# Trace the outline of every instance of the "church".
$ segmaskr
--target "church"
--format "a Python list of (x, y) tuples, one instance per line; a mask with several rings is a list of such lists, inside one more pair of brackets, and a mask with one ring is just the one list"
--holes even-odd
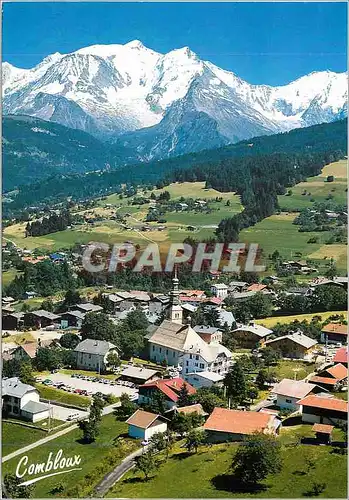
[(148, 339), (149, 345), (149, 355), (151, 360), (159, 364), (166, 361), (167, 365), (181, 368), (182, 377), (186, 374), (204, 371), (211, 371), (219, 374), (223, 374), (227, 372), (231, 363), (232, 355), (230, 351), (224, 346), (217, 342), (206, 343), (194, 330), (190, 325), (190, 320), (186, 324), (183, 320), (183, 313), (179, 298), (179, 281), (176, 274), (173, 279), (173, 288), (171, 292), (170, 308), (168, 310), (168, 319), (164, 320), (160, 325)]

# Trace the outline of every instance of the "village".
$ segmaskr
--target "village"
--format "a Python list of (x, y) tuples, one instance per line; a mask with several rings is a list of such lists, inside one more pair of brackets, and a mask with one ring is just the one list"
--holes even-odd
[[(244, 281), (220, 272), (208, 272), (205, 290), (183, 289), (175, 269), (168, 293), (158, 293), (147, 290), (122, 290), (107, 284), (83, 289), (81, 294), (75, 289), (49, 299), (30, 289), (19, 298), (3, 295), (2, 313), (3, 403), (3, 463), (7, 472), (26, 449), (31, 449), (38, 453), (47, 447), (41, 441), (58, 444), (82, 432), (85, 451), (98, 437), (99, 427), (112, 419), (120, 425), (126, 440), (123, 465), (114, 464), (113, 480), (104, 478), (111, 469), (107, 465), (89, 482), (89, 492), (103, 496), (112, 492), (117, 496), (128, 494), (127, 479), (135, 470), (148, 481), (156, 481), (159, 460), (185, 450), (189, 457), (198, 452), (212, 454), (213, 449), (232, 450), (248, 439), (262, 440), (261, 446), (266, 454), (271, 441), (283, 443), (287, 436), (297, 435), (297, 447), (316, 450), (323, 445), (337, 453), (337, 460), (344, 452), (347, 421), (347, 317), (337, 310), (310, 314), (306, 320), (298, 321), (296, 315), (287, 323), (269, 323), (281, 300), (317, 300), (325, 292), (346, 294), (348, 278), (340, 276), (310, 277), (314, 270), (302, 261), (280, 262), (280, 277), (272, 275), (260, 280)], [(42, 256), (10, 246), (8, 250), (13, 259), (14, 252), (30, 269), (39, 269), (43, 262), (57, 269), (68, 265), (77, 275), (81, 266), (81, 249), (74, 252), (60, 251)], [(302, 278), (301, 283), (280, 287), (284, 269)], [(328, 485), (315, 476), (310, 486), (315, 496), (325, 491)], [(71, 482), (62, 480), (57, 493), (76, 494)], [(10, 437), (17, 427), (24, 436), (18, 443)], [(260, 480), (281, 470), (275, 457), (275, 470), (268, 469)], [(269, 311), (264, 319), (255, 316), (263, 307)], [(45, 437), (36, 441), (30, 434), (34, 431)], [(101, 417), (93, 419), (97, 411)]]

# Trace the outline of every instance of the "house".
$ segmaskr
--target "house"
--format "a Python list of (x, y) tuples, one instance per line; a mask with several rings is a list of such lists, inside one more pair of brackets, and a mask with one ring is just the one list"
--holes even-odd
[(106, 341), (91, 339), (85, 339), (74, 348), (77, 369), (94, 370), (92, 371), (105, 372), (108, 366), (107, 358), (110, 353), (118, 353), (118, 348), (112, 343)]
[(86, 314), (87, 313), (84, 313), (79, 310), (72, 310), (61, 314), (60, 319), (60, 327), (63, 329), (73, 327), (71, 328), (76, 328), (80, 329), (82, 325), (83, 320)]
[(151, 413), (143, 410), (137, 409), (136, 411), (126, 422), (128, 425), (128, 435), (133, 438), (140, 439), (147, 441), (156, 433), (163, 433), (167, 431), (167, 419), (158, 414)]
[(149, 313), (152, 314), (160, 314), (164, 313), (167, 308), (168, 308), (170, 303), (170, 299), (169, 296), (165, 295), (157, 295), (152, 298), (149, 304)]
[(115, 294), (103, 294), (103, 298), (107, 301), (108, 305), (111, 309), (113, 313), (120, 310), (120, 304), (123, 300), (122, 298)]
[(222, 283), (216, 283), (212, 285), (211, 286), (211, 291), (214, 296), (219, 298), (223, 299), (228, 295), (228, 291), (229, 287), (226, 284)]
[(242, 441), (248, 435), (260, 432), (267, 434), (277, 434), (279, 428), (281, 424), (280, 420), (274, 415), (259, 412), (234, 410), (216, 407), (211, 414), (203, 426), (203, 428), (206, 432), (208, 442)]
[(203, 409), (202, 405), (200, 404), (193, 404), (188, 406), (180, 407), (176, 408), (175, 411), (177, 413), (188, 415), (195, 413), (200, 416), (204, 417), (208, 415)]
[(236, 321), (234, 316), (232, 312), (231, 311), (227, 311), (224, 309), (219, 309), (218, 312), (218, 322), (221, 327), (222, 327), (226, 326), (231, 327), (236, 324)]
[(316, 384), (330, 391), (336, 391), (346, 383), (348, 374), (347, 369), (344, 365), (340, 364), (336, 364), (336, 365), (321, 371), (318, 375), (314, 376), (309, 381)]
[(196, 389), (189, 384), (180, 377), (168, 379), (159, 379), (143, 385), (139, 386), (139, 393), (138, 402), (140, 405), (145, 404), (150, 404), (153, 398), (155, 393), (162, 393), (165, 399), (165, 404), (168, 409), (172, 409), (176, 404), (178, 400), (178, 396), (184, 384), (187, 389), (189, 394), (195, 394)]
[(248, 292), (252, 291), (254, 292), (267, 293), (271, 293), (271, 292), (268, 287), (268, 285), (259, 283), (254, 283), (250, 285), (249, 285), (246, 290)]
[(37, 293), (32, 291), (26, 291), (25, 293), (24, 291), (23, 298), (25, 300), (35, 298), (37, 295)]
[(273, 332), (273, 331), (261, 325), (252, 322), (248, 325), (239, 324), (236, 329), (232, 330), (231, 334), (236, 341), (241, 346), (245, 348), (253, 348), (260, 343), (265, 341)]
[(333, 362), (342, 364), (347, 367), (348, 367), (348, 347), (343, 347), (339, 349), (338, 349), (333, 359)]
[(40, 402), (39, 399), (39, 393), (36, 388), (27, 384), (23, 384), (16, 376), (11, 378), (2, 378), (2, 408), (3, 416), (22, 418), (34, 422), (40, 421), (49, 417), (49, 406)]
[(89, 303), (82, 303), (74, 306), (76, 309), (84, 313), (93, 312), (99, 312), (103, 311), (103, 307), (95, 304)]
[(295, 332), (288, 335), (282, 336), (265, 342), (265, 347), (270, 347), (281, 352), (282, 357), (286, 358), (297, 359), (311, 359), (314, 350), (317, 344), (317, 341), (299, 332)]
[(346, 344), (347, 342), (348, 330), (348, 326), (344, 324), (336, 323), (329, 323), (322, 328), (321, 333), (321, 343), (337, 343)]
[(316, 440), (317, 440), (319, 444), (331, 444), (332, 440), (332, 432), (335, 426), (324, 424), (315, 423), (312, 428), (312, 431), (314, 431), (316, 436)]
[(194, 327), (194, 331), (207, 343), (209, 344), (212, 342), (221, 342), (222, 340), (222, 331), (220, 330), (216, 327), (211, 327), (203, 325), (198, 325)]
[(122, 372), (120, 378), (124, 380), (132, 382), (136, 384), (144, 384), (160, 378), (161, 372), (157, 370), (150, 369), (141, 367), (127, 366)]
[(12, 352), (14, 359), (21, 361), (29, 361), (35, 358), (36, 357), (36, 353), (39, 346), (36, 342), (29, 342), (31, 343), (26, 343), (19, 346)]
[(224, 376), (212, 371), (202, 371), (200, 372), (195, 372), (184, 374), (184, 379), (190, 384), (197, 389), (203, 387), (222, 386), (223, 384)]
[(244, 291), (240, 292), (233, 292), (231, 295), (232, 298), (236, 301), (242, 301), (251, 298), (256, 295), (257, 292), (253, 291)]
[(310, 395), (298, 401), (299, 408), (302, 415), (302, 422), (307, 423), (316, 423), (334, 425), (341, 425), (347, 423), (348, 402), (341, 399), (328, 396)]
[(241, 292), (245, 290), (248, 284), (247, 282), (239, 281), (231, 281), (229, 284), (229, 292)]
[(271, 392), (277, 396), (276, 405), (277, 406), (282, 409), (287, 409), (295, 411), (298, 409), (297, 405), (299, 400), (311, 394), (322, 391), (322, 389), (316, 385), (311, 383), (306, 382), (302, 380), (297, 381), (289, 379), (284, 379), (274, 386)]
[(8, 314), (2, 316), (2, 329), (5, 330), (19, 330), (23, 324), (24, 320), (24, 314), (23, 312), (15, 313), (16, 312)]
[(24, 325), (38, 329), (44, 328), (48, 326), (52, 326), (57, 325), (57, 329), (59, 327), (58, 323), (60, 319), (60, 315), (52, 314), (54, 313), (44, 310), (37, 310), (35, 311), (28, 312), (24, 314)]

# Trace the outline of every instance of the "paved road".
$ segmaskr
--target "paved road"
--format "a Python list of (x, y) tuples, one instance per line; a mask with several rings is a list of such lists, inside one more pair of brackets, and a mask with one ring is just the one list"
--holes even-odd
[(58, 437), (70, 432), (78, 427), (78, 424), (74, 424), (57, 432), (52, 434), (46, 435), (48, 436), (35, 442), (27, 446), (15, 451), (8, 455), (2, 458), (2, 462), (8, 461), (9, 460), (30, 450), (48, 442), (57, 438)]
[[(49, 434), (45, 437), (31, 444), (13, 452), (10, 454), (2, 458), (2, 462), (5, 462), (30, 450), (57, 438), (77, 428), (79, 424), (74, 424), (70, 426), (59, 431), (55, 433)], [(107, 415), (111, 413), (120, 405), (120, 401), (118, 403), (110, 405), (104, 408), (102, 414)], [(75, 410), (69, 409), (70, 413), (75, 412)]]
[(128, 456), (112, 471), (105, 476), (102, 480), (96, 487), (94, 493), (98, 497), (103, 497), (114, 484), (127, 472), (135, 465), (134, 458), (135, 458), (143, 453), (143, 448), (140, 448)]
[(88, 412), (88, 411), (77, 410), (73, 408), (69, 408), (54, 404), (50, 403), (51, 410), (51, 414), (52, 418), (59, 420), (66, 421), (68, 421), (68, 417), (73, 414), (78, 414), (80, 418), (81, 417), (87, 417), (89, 413)]

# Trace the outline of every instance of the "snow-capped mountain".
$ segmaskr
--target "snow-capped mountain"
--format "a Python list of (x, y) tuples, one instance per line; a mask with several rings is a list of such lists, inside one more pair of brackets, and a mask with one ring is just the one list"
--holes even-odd
[(137, 40), (123, 45), (98, 45), (86, 47), (69, 54), (53, 53), (32, 69), (19, 69), (5, 62), (3, 66), (3, 114), (26, 114), (85, 131), (105, 140), (112, 140), (135, 151), (134, 157), (144, 160), (165, 157), (222, 145), (258, 135), (269, 134), (342, 118), (347, 115), (347, 74), (327, 71), (311, 73), (287, 85), (276, 87), (249, 84), (233, 73), (222, 69), (209, 62), (202, 60), (187, 47), (162, 54), (152, 51)]

